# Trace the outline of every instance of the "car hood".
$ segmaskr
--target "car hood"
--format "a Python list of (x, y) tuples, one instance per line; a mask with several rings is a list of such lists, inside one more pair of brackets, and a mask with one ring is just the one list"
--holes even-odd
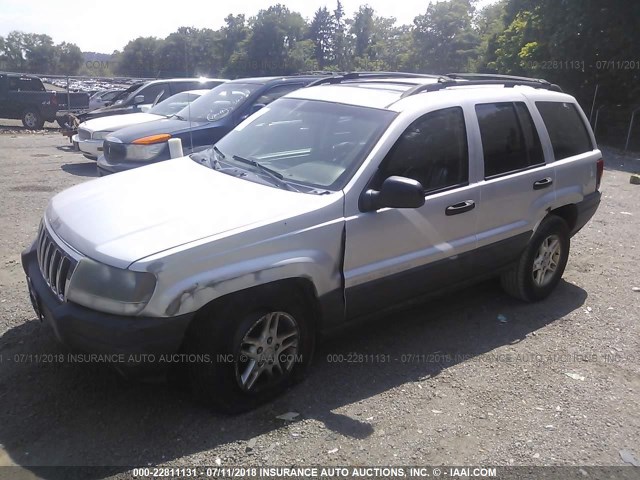
[(131, 143), (132, 141), (142, 137), (158, 134), (178, 134), (190, 130), (194, 130), (202, 126), (212, 126), (214, 122), (190, 122), (187, 120), (181, 120), (172, 116), (171, 118), (164, 118), (150, 122), (145, 123), (141, 125), (134, 125), (120, 129), (113, 135), (109, 139), (116, 138), (123, 143)]
[(87, 121), (91, 119), (99, 118), (108, 116), (119, 115), (131, 114), (136, 113), (141, 111), (131, 106), (123, 105), (112, 105), (110, 106), (96, 109), (83, 113), (77, 116), (82, 120)]
[(199, 164), (186, 156), (91, 181), (75, 186), (55, 196), (50, 202), (45, 215), (47, 223), (62, 240), (78, 252), (99, 262), (125, 269), (136, 261), (171, 248), (212, 236), (231, 234), (236, 231), (307, 213), (334, 201), (331, 195), (312, 195), (284, 190), (217, 172)]
[(89, 120), (80, 124), (79, 128), (84, 128), (93, 132), (102, 131), (113, 131), (133, 125), (144, 123), (161, 119), (165, 117), (148, 113), (143, 113), (139, 112), (125, 115), (115, 115)]

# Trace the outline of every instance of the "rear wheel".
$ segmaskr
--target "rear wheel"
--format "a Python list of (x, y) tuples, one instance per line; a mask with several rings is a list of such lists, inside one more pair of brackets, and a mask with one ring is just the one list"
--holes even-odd
[(196, 396), (215, 409), (227, 413), (238, 413), (252, 409), (272, 399), (303, 378), (312, 356), (314, 344), (314, 334), (310, 317), (301, 296), (287, 292), (286, 296), (279, 294), (274, 295), (270, 289), (265, 292), (257, 292), (250, 295), (240, 295), (218, 307), (205, 309), (195, 322), (188, 334), (186, 350), (197, 355), (188, 365), (190, 382)]
[(516, 264), (512, 269), (504, 273), (501, 277), (501, 283), (504, 290), (511, 295), (522, 300), (530, 302), (544, 299), (554, 290), (561, 278), (567, 263), (570, 249), (569, 229), (565, 221), (559, 217), (552, 215), (543, 220)]
[(42, 129), (44, 125), (44, 121), (40, 113), (37, 109), (32, 108), (28, 108), (23, 112), (22, 119), (22, 123), (27, 129), (36, 130)]

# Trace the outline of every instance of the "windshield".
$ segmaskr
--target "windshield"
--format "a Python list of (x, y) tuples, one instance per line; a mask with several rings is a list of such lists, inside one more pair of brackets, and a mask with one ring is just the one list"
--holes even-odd
[(211, 122), (223, 118), (243, 104), (250, 95), (262, 85), (258, 84), (226, 83), (218, 86), (192, 103), (189, 107), (178, 112), (179, 116), (187, 119), (193, 122)]
[(342, 189), (396, 115), (394, 112), (370, 108), (316, 101), (283, 98), (262, 109), (223, 138), (207, 154), (228, 163), (234, 163), (234, 157), (260, 163), (260, 167), (266, 167), (284, 181), (307, 186), (335, 190)]
[(148, 113), (157, 115), (168, 116), (176, 114), (184, 108), (191, 102), (200, 97), (202, 95), (191, 92), (183, 92), (172, 96), (165, 100), (159, 103), (148, 111)]

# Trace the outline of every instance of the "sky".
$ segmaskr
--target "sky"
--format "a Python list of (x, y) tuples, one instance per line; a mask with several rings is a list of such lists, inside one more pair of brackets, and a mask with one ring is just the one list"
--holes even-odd
[[(140, 36), (154, 36), (163, 38), (181, 26), (220, 28), (224, 23), (224, 18), (229, 14), (244, 14), (248, 17), (273, 4), (280, 3), (310, 19), (318, 8), (325, 6), (331, 11), (335, 10), (336, 0), (235, 0), (229, 3), (213, 0), (206, 1), (184, 0), (180, 2), (167, 2), (160, 0), (84, 0), (68, 2), (60, 2), (48, 0), (0, 0), (0, 35), (5, 36), (12, 30), (47, 34), (53, 38), (54, 43), (66, 42), (75, 43), (84, 51), (111, 53), (116, 49), (121, 50), (128, 41)], [(368, 4), (381, 16), (396, 18), (399, 24), (412, 23), (414, 17), (425, 12), (431, 0), (342, 0), (345, 12), (349, 17), (363, 4)], [(491, 3), (496, 0), (479, 0), (479, 7)]]

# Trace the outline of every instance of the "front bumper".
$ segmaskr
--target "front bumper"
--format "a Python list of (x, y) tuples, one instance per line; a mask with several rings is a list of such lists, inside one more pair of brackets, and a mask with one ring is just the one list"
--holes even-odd
[(105, 156), (101, 154), (98, 158), (97, 162), (98, 172), (100, 176), (105, 176), (111, 174), (134, 169), (162, 161), (168, 160), (170, 158), (163, 158), (150, 160), (145, 162), (141, 161), (125, 161), (123, 160), (110, 162)]
[(124, 361), (114, 365), (128, 376), (145, 375), (165, 368), (170, 364), (162, 361), (162, 355), (168, 355), (178, 352), (181, 345), (187, 328), (194, 314), (166, 318), (121, 316), (98, 312), (70, 302), (61, 302), (48, 286), (39, 269), (35, 244), (22, 253), (22, 264), (27, 277), (32, 302), (39, 317), (51, 326), (58, 341), (75, 351), (100, 354), (122, 354)]
[(86, 157), (93, 160), (97, 160), (101, 154), (101, 150), (103, 145), (103, 140), (80, 140), (77, 135), (74, 135), (73, 140), (76, 141), (79, 149)]
[(576, 222), (574, 227), (571, 232), (571, 236), (572, 236), (579, 232), (594, 215), (601, 201), (601, 194), (598, 190), (593, 193), (585, 196), (583, 200), (576, 204), (577, 212)]

